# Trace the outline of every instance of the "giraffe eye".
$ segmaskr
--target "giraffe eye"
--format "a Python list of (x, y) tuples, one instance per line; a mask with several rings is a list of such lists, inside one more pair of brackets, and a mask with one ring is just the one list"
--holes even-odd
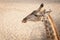
[(37, 17), (39, 15), (34, 15)]

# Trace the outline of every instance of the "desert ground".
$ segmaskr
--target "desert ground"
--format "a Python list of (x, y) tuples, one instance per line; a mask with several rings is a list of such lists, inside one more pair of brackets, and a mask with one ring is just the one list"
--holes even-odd
[[(31, 13), (32, 11), (37, 9), (40, 5), (41, 4), (36, 3), (38, 4), (34, 3), (0, 3), (0, 40), (45, 40), (46, 38), (45, 28), (42, 22), (38, 21), (40, 22), (35, 22), (29, 21), (26, 23), (22, 23), (22, 19)], [(60, 3), (43, 3), (45, 4), (44, 8), (48, 10), (51, 9), (52, 11), (50, 15), (51, 15), (55, 23), (56, 23), (59, 34), (60, 34)]]

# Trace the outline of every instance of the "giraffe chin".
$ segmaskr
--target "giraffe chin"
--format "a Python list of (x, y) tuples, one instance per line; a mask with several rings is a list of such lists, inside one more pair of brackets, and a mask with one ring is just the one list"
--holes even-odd
[(22, 23), (26, 23), (28, 21), (23, 20)]

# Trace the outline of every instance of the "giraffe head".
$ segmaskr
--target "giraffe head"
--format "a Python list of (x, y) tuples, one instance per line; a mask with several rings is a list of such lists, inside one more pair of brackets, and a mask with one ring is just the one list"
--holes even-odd
[[(44, 7), (44, 4), (42, 3), (38, 9), (33, 11), (32, 13), (25, 17), (22, 21), (22, 23), (26, 23), (28, 19), (29, 21), (40, 21), (41, 17), (44, 16), (46, 13), (49, 13), (44, 11), (46, 11), (45, 9), (42, 10), (43, 7)], [(42, 11), (41, 10), (42, 10)], [(50, 11), (49, 12), (50, 12)]]

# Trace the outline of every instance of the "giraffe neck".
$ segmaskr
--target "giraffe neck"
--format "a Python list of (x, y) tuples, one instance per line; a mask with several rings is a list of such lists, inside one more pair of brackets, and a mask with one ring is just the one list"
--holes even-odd
[(48, 40), (59, 40), (57, 36), (56, 34), (58, 33), (55, 33), (52, 27), (51, 28), (51, 24), (48, 18), (49, 17), (44, 17), (44, 23), (46, 32), (47, 36), (46, 34)]
[(54, 33), (51, 27), (51, 25), (49, 21), (47, 20), (49, 19), (45, 20), (44, 21), (45, 28), (46, 30), (46, 34), (48, 35), (46, 35), (48, 39), (53, 40), (55, 39)]

